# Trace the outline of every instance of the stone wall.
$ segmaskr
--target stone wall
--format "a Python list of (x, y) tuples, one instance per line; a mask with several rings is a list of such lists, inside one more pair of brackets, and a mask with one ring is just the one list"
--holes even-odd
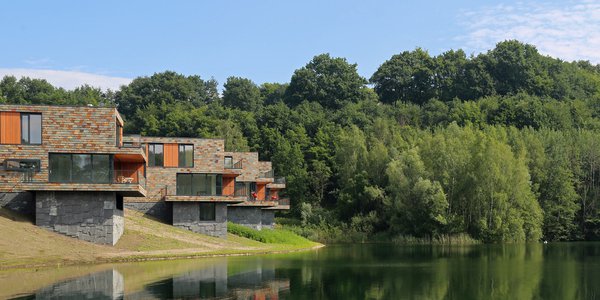
[(36, 192), (36, 225), (68, 236), (95, 243), (114, 245), (123, 234), (124, 226), (124, 222), (123, 211), (116, 208), (116, 193), (112, 192)]
[(215, 221), (200, 221), (200, 207), (199, 202), (173, 202), (173, 225), (177, 227), (189, 230), (194, 232), (222, 238), (226, 238), (227, 232), (227, 203), (215, 203)]
[(123, 299), (124, 293), (124, 276), (114, 269), (104, 271), (88, 275), (65, 281), (56, 283), (35, 292), (35, 295), (32, 295), (32, 299)]
[(262, 229), (262, 211), (261, 207), (235, 206), (228, 207), (228, 212), (227, 217), (228, 221), (248, 227), (253, 229), (260, 230)]
[(255, 182), (259, 176), (260, 172), (259, 167), (259, 158), (257, 152), (225, 152), (224, 156), (231, 156), (234, 163), (236, 163), (241, 160), (242, 162), (242, 171), (240, 175), (236, 177), (236, 181), (241, 182)]
[[(180, 144), (190, 144), (194, 145), (194, 165), (190, 168), (148, 166), (146, 170), (146, 184), (147, 196), (143, 198), (136, 198), (126, 197), (124, 202), (162, 202), (165, 190), (170, 195), (176, 195), (176, 179), (177, 173), (203, 173), (224, 174), (224, 140), (219, 139), (181, 138), (155, 137), (142, 137), (140, 141), (143, 143), (158, 143), (169, 144), (173, 143)], [(129, 141), (130, 137), (125, 136), (125, 141)]]
[(270, 210), (262, 209), (262, 217), (261, 224), (262, 222), (262, 227), (265, 228), (273, 229), (273, 228), (275, 224), (274, 216), (275, 212), (274, 210)]
[[(125, 151), (130, 152), (134, 150), (118, 148), (116, 144), (116, 127), (117, 120), (120, 116), (115, 108), (105, 107), (52, 106), (38, 105), (0, 105), (0, 111), (6, 111), (26, 113), (42, 113), (42, 145), (36, 145), (1, 145), (0, 150), (0, 164), (4, 163), (4, 159), (39, 159), (41, 163), (41, 171), (34, 173), (32, 180), (43, 182), (48, 182), (48, 152), (88, 153), (117, 153)], [(18, 183), (22, 180), (23, 172), (0, 170), (0, 191), (7, 192), (17, 192), (22, 190)]]
[(13, 192), (11, 193), (0, 193), (0, 207), (8, 209), (33, 218), (35, 214), (35, 205), (34, 194), (29, 192)]
[[(157, 202), (125, 202), (124, 205), (125, 208), (133, 210), (138, 211), (147, 215), (158, 219), (166, 223), (171, 224), (172, 222), (172, 204), (161, 200)], [(130, 198), (133, 199), (138, 199), (136, 198)]]

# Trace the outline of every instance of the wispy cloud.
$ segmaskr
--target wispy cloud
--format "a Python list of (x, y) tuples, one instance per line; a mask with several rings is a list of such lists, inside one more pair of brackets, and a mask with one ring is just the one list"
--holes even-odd
[(32, 78), (45, 79), (52, 84), (56, 86), (65, 88), (70, 90), (85, 84), (103, 89), (103, 90), (110, 89), (114, 90), (118, 89), (121, 85), (125, 85), (131, 82), (131, 79), (122, 77), (116, 77), (83, 72), (79, 71), (65, 71), (61, 70), (39, 69), (13, 68), (0, 68), (0, 79), (6, 75), (11, 75), (18, 78), (23, 77), (28, 77)]
[(465, 11), (460, 17), (467, 29), (467, 34), (458, 38), (464, 48), (472, 52), (478, 53), (493, 48), (497, 42), (509, 39), (515, 39), (535, 45), (541, 53), (546, 54), (566, 60), (588, 60), (594, 63), (600, 63), (600, 5), (598, 1), (581, 0), (577, 1), (566, 1), (559, 4), (554, 4), (542, 2), (520, 2), (513, 5), (504, 4), (475, 10)]

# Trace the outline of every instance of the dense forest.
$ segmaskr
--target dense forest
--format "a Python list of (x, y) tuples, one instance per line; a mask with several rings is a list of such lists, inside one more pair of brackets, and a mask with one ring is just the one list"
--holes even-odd
[(292, 199), (293, 209), (286, 216), (297, 221), (305, 231), (321, 231), (340, 236), (364, 235), (408, 236), (420, 238), (465, 235), (484, 242), (523, 241), (599, 240), (600, 233), (600, 66), (583, 61), (567, 62), (540, 54), (534, 46), (515, 41), (504, 41), (485, 53), (469, 56), (462, 49), (433, 56), (423, 49), (402, 52), (385, 61), (369, 79), (359, 76), (356, 64), (322, 53), (294, 72), (288, 83), (266, 83), (258, 85), (248, 78), (230, 77), (219, 94), (218, 82), (168, 71), (137, 79), (115, 91), (103, 91), (87, 86), (69, 91), (54, 87), (43, 80), (5, 76), (0, 83), (0, 103), (75, 104), (116, 105), (126, 120), (126, 132), (150, 135), (225, 138), (228, 150), (259, 151), (262, 160), (273, 160), (276, 174), (287, 178), (287, 195)]

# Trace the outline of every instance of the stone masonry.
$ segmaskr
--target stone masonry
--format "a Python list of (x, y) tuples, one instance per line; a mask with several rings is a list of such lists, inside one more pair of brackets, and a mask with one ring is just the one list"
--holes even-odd
[(256, 230), (260, 230), (264, 228), (272, 229), (274, 224), (274, 210), (266, 210), (261, 207), (251, 206), (229, 206), (227, 215), (228, 221), (248, 227)]
[(114, 245), (122, 235), (124, 230), (124, 221), (123, 210), (116, 209), (116, 193), (112, 192), (36, 192), (36, 225), (68, 236), (91, 242), (103, 244)]
[(194, 232), (208, 235), (222, 238), (226, 238), (227, 232), (227, 203), (215, 203), (215, 221), (200, 221), (200, 213), (199, 202), (173, 202), (173, 225), (177, 227), (189, 230)]

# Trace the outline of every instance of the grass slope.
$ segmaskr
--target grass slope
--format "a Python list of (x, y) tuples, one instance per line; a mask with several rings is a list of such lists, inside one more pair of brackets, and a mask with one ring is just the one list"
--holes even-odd
[(135, 261), (135, 260), (239, 254), (266, 253), (280, 251), (288, 251), (312, 248), (321, 245), (309, 241), (300, 243), (291, 238), (290, 242), (283, 242), (275, 244), (265, 243), (232, 234), (228, 235), (227, 240), (194, 233), (186, 230), (180, 229), (145, 216), (137, 211), (125, 210), (125, 231), (118, 243), (114, 246), (99, 245), (67, 237), (35, 226), (32, 221), (5, 209), (0, 209), (0, 269), (20, 267), (69, 265), (83, 263), (98, 263), (116, 261)]

